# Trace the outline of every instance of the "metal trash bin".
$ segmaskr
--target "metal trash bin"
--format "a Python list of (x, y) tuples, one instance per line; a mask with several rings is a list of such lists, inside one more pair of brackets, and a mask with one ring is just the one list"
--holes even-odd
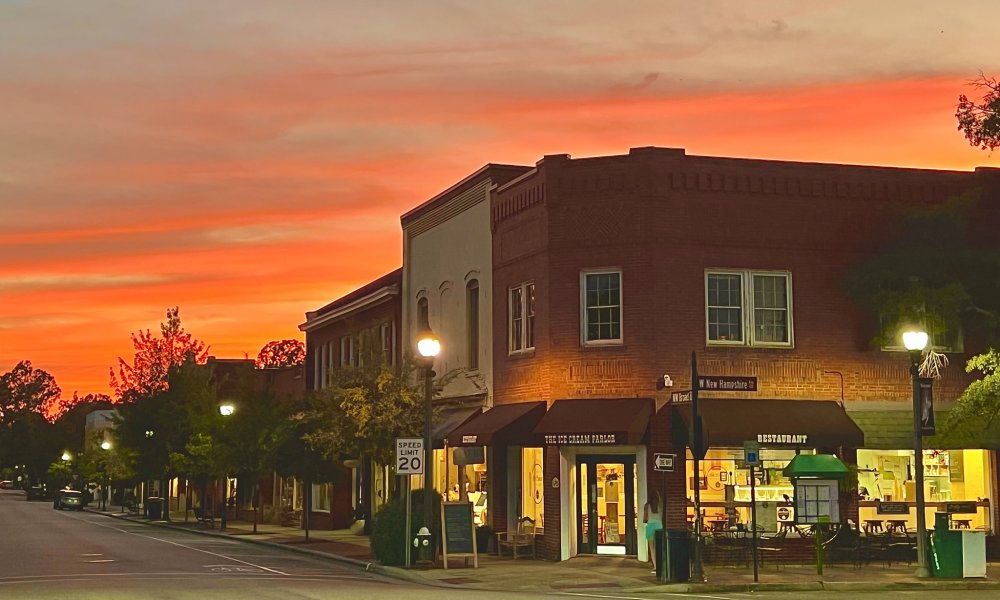
[[(687, 530), (669, 530), (665, 531), (661, 529), (655, 532), (655, 548), (658, 559), (656, 563), (656, 573), (658, 581), (673, 582), (686, 582), (690, 580), (690, 553), (691, 537)], [(666, 572), (664, 577), (664, 568)]]
[(157, 497), (149, 497), (146, 501), (147, 515), (150, 520), (161, 520), (162, 514), (163, 498)]

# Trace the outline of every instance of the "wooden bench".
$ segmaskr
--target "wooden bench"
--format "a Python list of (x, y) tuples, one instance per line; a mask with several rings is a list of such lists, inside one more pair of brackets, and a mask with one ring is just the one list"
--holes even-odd
[(535, 524), (534, 520), (527, 516), (521, 518), (517, 524), (517, 528), (515, 532), (497, 532), (497, 553), (502, 557), (504, 548), (509, 548), (515, 561), (518, 557), (518, 549), (521, 548), (529, 550), (532, 558), (535, 558)]
[(197, 526), (203, 527), (214, 528), (214, 516), (209, 512), (204, 511), (202, 508), (197, 507), (193, 509), (196, 518)]

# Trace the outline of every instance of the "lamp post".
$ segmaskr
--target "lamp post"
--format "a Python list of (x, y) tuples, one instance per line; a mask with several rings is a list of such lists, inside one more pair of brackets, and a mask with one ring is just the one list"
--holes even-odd
[(101, 469), (104, 475), (103, 487), (101, 497), (101, 511), (106, 511), (107, 499), (109, 492), (110, 482), (110, 478), (107, 472), (107, 463), (106, 459), (107, 453), (112, 446), (108, 440), (104, 440), (100, 445), (102, 450)]
[(417, 348), (419, 355), (423, 358), (425, 403), (424, 410), (424, 436), (425, 458), (424, 483), (424, 521), (428, 530), (432, 529), (433, 515), (433, 478), (432, 417), (433, 379), (435, 374), (433, 370), (433, 360), (439, 354), (441, 346), (440, 341), (429, 328), (420, 333), (417, 340)]
[[(220, 521), (220, 530), (224, 531), (226, 529), (227, 519), (228, 491), (228, 469), (224, 475), (223, 482), (222, 503)], [(234, 405), (231, 403), (224, 403), (219, 406), (219, 412), (222, 417), (229, 417), (234, 413), (235, 409)]]
[(929, 571), (927, 557), (923, 460), (921, 420), (921, 398), (919, 378), (919, 364), (922, 351), (926, 348), (928, 341), (928, 334), (923, 331), (905, 331), (903, 335), (903, 342), (910, 355), (910, 370), (912, 387), (914, 446), (914, 469), (915, 473), (917, 548), (917, 565), (915, 576), (919, 578), (927, 578), (931, 576)]

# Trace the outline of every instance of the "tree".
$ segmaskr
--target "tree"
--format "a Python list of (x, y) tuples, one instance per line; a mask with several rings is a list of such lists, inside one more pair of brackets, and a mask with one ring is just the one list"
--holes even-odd
[(982, 95), (978, 100), (969, 98), (965, 95), (960, 95), (955, 116), (958, 122), (958, 130), (962, 132), (971, 145), (986, 150), (993, 150), (1000, 147), (1000, 82), (994, 77), (988, 77), (981, 72), (979, 77), (969, 83)]
[(987, 433), (1000, 433), (1000, 366), (1000, 351), (990, 348), (987, 352), (973, 357), (967, 362), (966, 372), (979, 372), (981, 378), (973, 381), (961, 395), (953, 409), (948, 413), (943, 429), (946, 435), (966, 435), (979, 437)]
[(995, 343), (1000, 332), (1000, 279), (982, 274), (1000, 272), (1000, 252), (984, 225), (996, 220), (982, 217), (981, 212), (990, 208), (981, 206), (979, 191), (971, 191), (944, 203), (926, 208), (905, 208), (899, 217), (900, 229), (881, 252), (855, 269), (844, 281), (844, 290), (853, 300), (880, 318), (879, 328), (872, 342), (876, 347), (897, 344), (900, 326), (908, 324), (919, 324), (933, 331), (962, 331)]
[(8, 424), (22, 414), (26, 412), (33, 412), (42, 413), (48, 408), (56, 404), (61, 396), (61, 390), (52, 375), (41, 369), (34, 368), (28, 359), (20, 362), (10, 371), (0, 376), (0, 423)]
[(110, 385), (119, 400), (128, 401), (141, 397), (153, 396), (166, 390), (168, 383), (168, 374), (171, 368), (182, 364), (189, 358), (200, 364), (206, 361), (208, 348), (205, 343), (196, 339), (182, 327), (178, 307), (166, 310), (166, 323), (161, 323), (159, 339), (147, 329), (131, 336), (132, 342), (135, 351), (131, 364), (119, 356), (117, 375), (113, 366), (110, 370)]
[(258, 354), (255, 362), (257, 369), (290, 367), (304, 364), (306, 354), (303, 342), (292, 339), (269, 341)]

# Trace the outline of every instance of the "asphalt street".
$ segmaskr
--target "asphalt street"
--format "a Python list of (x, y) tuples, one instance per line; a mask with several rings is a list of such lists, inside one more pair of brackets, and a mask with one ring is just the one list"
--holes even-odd
[[(613, 592), (524, 594), (432, 587), (390, 579), (354, 566), (281, 549), (114, 519), (99, 514), (53, 510), (51, 502), (27, 502), (21, 492), (2, 490), (0, 494), (0, 598), (190, 599), (271, 598), (280, 599), (363, 598), (372, 600), (474, 598), (489, 600), (505, 598), (598, 598), (610, 599), (697, 598), (709, 600), (788, 599), (804, 597), (804, 593), (622, 594)], [(889, 591), (876, 594), (808, 593), (810, 595), (887, 599), (929, 597), (944, 600), (967, 600), (982, 591)]]

